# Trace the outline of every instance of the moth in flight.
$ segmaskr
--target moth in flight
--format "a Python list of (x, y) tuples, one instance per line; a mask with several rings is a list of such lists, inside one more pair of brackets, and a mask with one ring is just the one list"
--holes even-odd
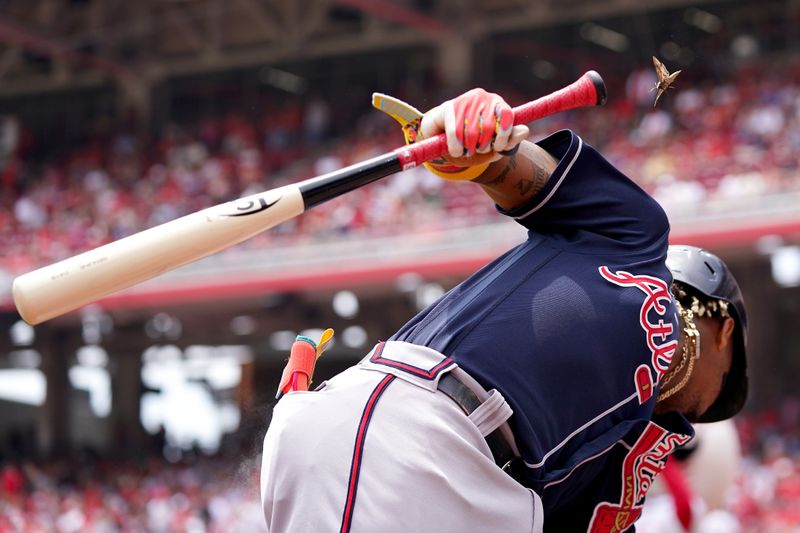
[(682, 71), (683, 70), (678, 70), (672, 73), (670, 73), (663, 64), (654, 55), (652, 58), (658, 80), (653, 90), (657, 90), (657, 94), (654, 103), (654, 107), (655, 107), (660, 97), (671, 85)]

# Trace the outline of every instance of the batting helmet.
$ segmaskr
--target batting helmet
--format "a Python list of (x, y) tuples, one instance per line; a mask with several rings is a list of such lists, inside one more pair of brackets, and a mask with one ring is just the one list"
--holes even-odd
[(747, 397), (748, 387), (746, 353), (747, 317), (741, 291), (734, 277), (724, 262), (717, 256), (705, 250), (693, 246), (673, 245), (669, 247), (666, 263), (672, 274), (674, 280), (709, 300), (720, 300), (726, 302), (728, 311), (735, 322), (733, 359), (730, 370), (717, 399), (698, 421), (703, 423), (723, 420), (731, 417), (741, 410)]

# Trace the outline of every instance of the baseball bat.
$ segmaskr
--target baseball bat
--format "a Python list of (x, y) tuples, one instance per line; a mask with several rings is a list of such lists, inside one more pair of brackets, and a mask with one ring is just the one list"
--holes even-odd
[[(14, 280), (12, 291), (16, 307), (22, 319), (33, 325), (64, 314), (101, 298), (232, 246), (276, 225), (299, 215), (310, 208), (389, 175), (411, 168), (441, 156), (447, 152), (446, 135), (442, 134), (415, 144), (404, 146), (387, 153), (328, 174), (271, 190), (254, 194), (198, 211), (19, 276)], [(514, 109), (514, 124), (525, 124), (558, 112), (585, 106), (602, 105), (606, 97), (605, 86), (599, 73), (589, 71), (572, 84)]]

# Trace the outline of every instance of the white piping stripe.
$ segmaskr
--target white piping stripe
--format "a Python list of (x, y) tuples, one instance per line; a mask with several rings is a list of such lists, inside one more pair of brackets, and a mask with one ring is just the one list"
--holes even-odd
[(604, 454), (622, 441), (617, 441), (610, 446), (603, 450), (592, 456), (588, 457), (579, 463), (574, 466), (565, 476), (557, 480), (552, 481), (544, 485), (543, 489), (546, 489), (553, 485), (559, 484), (564, 481), (576, 470), (582, 465)]
[(538, 204), (533, 208), (524, 214), (514, 217), (516, 220), (521, 219), (526, 217), (537, 211), (546, 204), (555, 193), (556, 192), (567, 175), (580, 154), (582, 147), (582, 139), (578, 136), (578, 147), (575, 154), (569, 163), (556, 184), (547, 196)]
[(547, 459), (567, 443), (571, 439), (597, 421), (635, 398), (639, 395), (635, 391), (632, 395), (606, 410), (584, 424), (575, 430), (556, 446), (545, 454), (542, 458), (540, 462), (533, 464), (525, 462), (526, 466), (533, 469), (542, 467)]

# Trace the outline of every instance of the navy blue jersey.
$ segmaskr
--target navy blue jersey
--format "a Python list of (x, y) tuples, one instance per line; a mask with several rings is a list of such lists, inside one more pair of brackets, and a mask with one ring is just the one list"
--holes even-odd
[(589, 531), (596, 533), (631, 530), (654, 476), (663, 469), (669, 453), (694, 435), (686, 419), (676, 414), (654, 419), (654, 408), (659, 384), (676, 350), (679, 324), (670, 291), (671, 275), (665, 265), (670, 225), (660, 205), (571, 131), (561, 131), (538, 143), (560, 161), (545, 187), (526, 205), (507, 214), (530, 230), (526, 241), (484, 267), (403, 326), (391, 339), (428, 346), (449, 356), (487, 388), (498, 388), (515, 410), (510, 422), (526, 465), (524, 482), (542, 497), (545, 508), (545, 531)]

